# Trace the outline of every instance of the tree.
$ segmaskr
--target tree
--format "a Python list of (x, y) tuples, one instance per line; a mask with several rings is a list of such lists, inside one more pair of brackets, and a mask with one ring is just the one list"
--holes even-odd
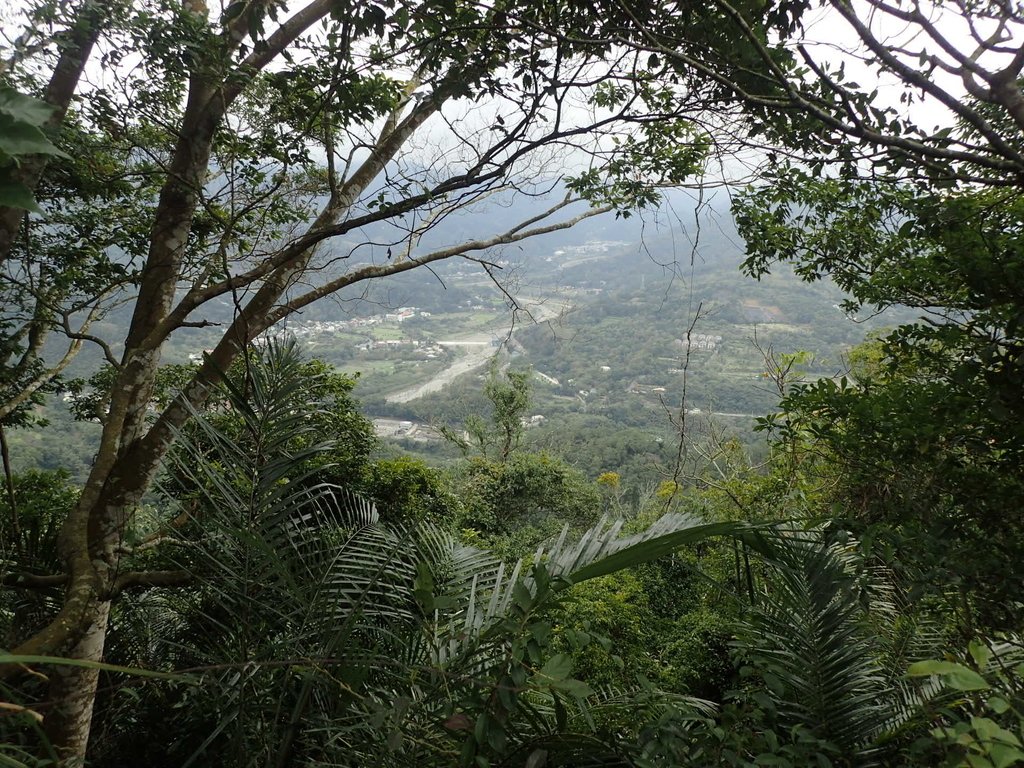
[(483, 459), (492, 458), (499, 462), (507, 461), (519, 446), (524, 432), (524, 424), (530, 403), (531, 372), (527, 370), (499, 370), (499, 357), (492, 358), (483, 392), (487, 410), (486, 417), (478, 413), (471, 413), (463, 420), (464, 436), (446, 426), (442, 426), (441, 430), (445, 439), (459, 447), (464, 456), (468, 456), (473, 448)]
[[(877, 169), (923, 178), (1014, 187), (1024, 166), (1011, 133), (1022, 125), (1019, 75), (1024, 58), (1011, 44), (1019, 19), (1001, 6), (964, 12), (995, 21), (997, 35), (979, 38), (977, 56), (948, 45), (923, 59), (968, 81), (980, 102), (962, 103), (907, 63), (907, 50), (885, 42), (842, 0), (832, 4), (883, 68), (939, 100), (964, 122), (963, 131), (931, 134), (899, 118), (787, 41), (799, 32), (803, 4), (608, 5), (599, 9), (554, 3), (381, 5), (343, 6), (316, 0), (294, 11), (257, 0), (230, 4), (220, 16), (198, 1), (175, 7), (108, 2), (32, 9), (59, 34), (40, 40), (33, 60), (17, 60), (5, 76), (23, 90), (44, 94), (67, 141), (83, 137), (84, 159), (100, 156), (95, 147), (117, 146), (124, 165), (99, 167), (126, 184), (123, 194), (97, 193), (128, 241), (122, 253), (80, 253), (63, 233), (53, 248), (36, 248), (37, 221), (3, 210), (0, 254), (17, 315), (5, 360), (14, 362), (8, 408), (53, 382), (61, 365), (40, 365), (39, 337), (55, 329), (69, 338), (68, 353), (95, 341), (117, 371), (99, 452), (78, 504), (65, 523), (60, 544), (69, 586), (60, 616), (18, 650), (98, 659), (102, 650), (121, 535), (177, 434), (246, 345), (279, 320), (340, 289), (451, 257), (470, 257), (495, 270), (479, 253), (559, 228), (613, 206), (623, 210), (653, 200), (651, 181), (684, 182), (709, 150), (710, 131), (737, 115), (741, 103), (757, 116), (760, 135), (817, 151), (821, 162), (875, 157)], [(569, 199), (502, 233), (425, 252), (416, 249), (422, 235), (456, 209), (521, 186), (529, 163), (569, 143), (595, 163), (568, 181)], [(211, 327), (224, 322), (208, 357), (177, 398), (153, 418), (148, 415), (160, 361), (167, 340), (189, 326)], [(55, 742), (72, 755), (84, 753), (95, 673), (67, 666), (54, 676), (54, 699), (64, 703), (47, 720)], [(89, 322), (120, 303), (132, 310), (123, 343), (90, 334)], [(877, 12), (918, 25), (926, 39), (948, 44), (920, 8), (874, 3)], [(40, 290), (68, 259), (81, 266), (58, 291)], [(38, 195), (52, 167), (40, 162), (21, 182)], [(97, 45), (105, 58), (102, 78), (82, 78), (85, 63)], [(423, 143), (442, 147), (440, 159), (409, 153)], [(579, 197), (598, 206), (574, 215), (569, 207)], [(477, 121), (472, 105), (486, 104), (491, 117)], [(448, 140), (435, 141), (434, 128), (452, 127)], [(594, 111), (569, 109), (576, 99), (588, 102)], [(986, 65), (990, 56), (1005, 56), (1006, 64)]]
[(493, 426), (488, 427), (481, 417), (475, 415), (466, 421), (466, 429), (477, 444), (482, 455), (486, 458), (488, 445), (493, 443), (498, 452), (497, 458), (501, 461), (507, 460), (521, 441), (530, 400), (530, 386), (531, 372), (507, 370), (501, 378), (493, 366), (484, 388), (484, 394), (492, 407), (491, 419)]
[[(32, 174), (32, 167), (50, 156), (66, 156), (53, 144), (42, 130), (54, 117), (55, 108), (45, 102), (25, 95), (8, 86), (1, 86), (0, 91), (0, 205), (6, 213), (15, 216), (21, 211), (42, 212), (22, 177)], [(44, 370), (37, 356), (45, 341), (45, 334), (34, 333), (30, 321), (19, 326), (13, 318), (3, 316), (0, 320), (0, 392), (17, 391), (20, 395), (9, 400), (0, 394), (5, 401), (0, 408), (0, 443), (2, 447), (4, 470), (10, 484), (10, 461), (4, 426), (24, 424), (32, 420), (27, 409), (39, 403), (39, 389), (62, 368), (61, 363), (49, 370)], [(10, 358), (20, 352), (22, 356), (19, 364), (9, 365)], [(27, 337), (24, 351), (19, 347)]]
[[(984, 186), (1019, 187), (1024, 166), (1024, 147), (1018, 139), (1024, 124), (1024, 51), (1020, 44), (1024, 18), (1015, 7), (996, 2), (951, 5), (915, 0), (909, 4), (875, 0), (860, 5), (843, 0), (788, 4), (770, 11), (775, 22), (788, 33), (782, 36), (765, 35), (763, 28), (750, 23), (745, 3), (715, 0), (707, 14), (718, 19), (718, 35), (739, 35), (750, 70), (746, 78), (715, 68), (691, 42), (672, 27), (650, 22), (661, 19), (660, 8), (642, 8), (619, 4), (631, 21), (638, 45), (678, 65), (703, 74), (760, 116), (753, 135), (765, 138), (773, 160), (785, 162), (787, 147), (796, 152), (796, 161), (818, 173), (833, 163), (842, 163), (846, 173), (874, 178), (893, 175), (930, 184), (976, 183)], [(915, 108), (922, 104), (940, 108), (946, 125), (934, 128), (922, 123), (937, 111)], [(877, 84), (896, 84), (898, 104), (885, 101)], [(825, 14), (828, 24), (808, 24), (814, 12)], [(828, 40), (815, 36), (828, 27)]]
[[(764, 77), (745, 84), (719, 77), (720, 83), (764, 118), (757, 130), (777, 167), (734, 207), (748, 249), (747, 272), (756, 276), (787, 262), (808, 282), (829, 276), (851, 294), (847, 312), (878, 311), (897, 304), (918, 309), (924, 316), (882, 338), (873, 364), (859, 367), (857, 380), (808, 382), (786, 396), (777, 425), (787, 442), (800, 443), (839, 476), (832, 508), (846, 526), (863, 536), (871, 553), (914, 580), (917, 589), (954, 610), (957, 628), (968, 637), (980, 629), (1019, 629), (1021, 449), (1021, 393), (1024, 349), (1021, 338), (1021, 190), (1024, 185), (1024, 51), (1020, 8), (1000, 3), (947, 3), (827, 0), (818, 5), (828, 22), (793, 26), (790, 37), (778, 40), (744, 28), (741, 3), (713, 3), (733, 30), (741, 30)], [(638, 12), (635, 21), (650, 51), (682, 65), (701, 68), (700, 58)], [(828, 28), (830, 40), (815, 39), (815, 29)], [(810, 4), (792, 10), (807, 19)]]
[(360, 486), (362, 493), (374, 501), (382, 520), (390, 524), (399, 524), (426, 521), (443, 528), (452, 529), (461, 514), (462, 502), (455, 493), (447, 477), (439, 470), (431, 467), (422, 461), (405, 456), (376, 459), (366, 470), (365, 477)]
[(566, 524), (576, 534), (600, 519), (601, 500), (597, 487), (578, 470), (559, 458), (543, 453), (519, 452), (506, 461), (491, 460), (481, 457), (470, 458), (455, 470), (454, 484), (463, 500), (463, 510), (458, 522), (463, 528), (473, 531), (498, 552), (517, 557), (534, 550), (539, 543), (557, 534)]
[[(17, 648), (18, 652), (60, 654), (86, 660), (101, 659), (123, 535), (176, 436), (247, 344), (285, 317), (345, 287), (456, 256), (475, 260), (492, 275), (496, 268), (478, 253), (559, 229), (617, 206), (623, 212), (654, 199), (652, 184), (681, 182), (701, 167), (720, 88), (613, 45), (623, 17), (554, 3), (477, 6), (458, 3), (341, 5), (313, 0), (293, 10), (261, 0), (233, 3), (217, 14), (201, 2), (136, 4), (113, 1), (69, 6), (45, 2), (32, 6), (3, 77), (55, 107), (47, 128), (69, 156), (64, 166), (38, 158), (21, 164), (19, 179), (54, 219), (54, 226), (10, 208), (0, 211), (0, 259), (5, 275), (4, 372), (6, 415), (51, 384), (84, 343), (97, 346), (115, 371), (98, 455), (76, 506), (63, 525), (59, 548), (67, 583), (63, 608), (52, 622)], [(532, 193), (552, 187), (541, 172), (546, 152), (573, 146), (588, 170), (569, 183), (569, 197), (506, 231), (424, 252), (417, 247), (423, 235), (457, 209), (518, 190)], [(69, 759), (85, 754), (96, 676), (94, 669), (63, 665), (52, 675), (55, 706), (46, 720), (51, 739)], [(161, 356), (169, 340), (186, 328), (219, 328), (211, 351), (177, 398), (151, 416)], [(123, 339), (95, 336), (90, 323), (121, 306), (128, 316)], [(45, 363), (43, 339), (54, 330), (68, 339), (67, 353), (54, 364)], [(717, 35), (705, 56), (736, 70), (732, 47)], [(84, 75), (95, 50), (102, 60), (95, 77)], [(666, 20), (687, 28), (689, 19), (670, 17)], [(5, 666), (4, 676), (21, 674), (19, 667)], [(583, 197), (594, 207), (571, 209)]]
[(824, 380), (803, 385), (784, 400), (786, 439), (798, 439), (797, 429), (836, 459), (840, 500), (855, 531), (871, 530), (922, 573), (924, 590), (952, 581), (964, 590), (956, 610), (966, 633), (974, 626), (1013, 628), (1019, 624), (1015, 595), (1024, 583), (1018, 567), (1024, 541), (1020, 517), (1011, 512), (1024, 487), (1021, 471), (1024, 446), (1020, 392), (1024, 384), (1024, 340), (1021, 336), (1021, 198), (1016, 190), (966, 188), (942, 192), (903, 185), (879, 187), (854, 180), (818, 180), (794, 172), (777, 184), (749, 194), (739, 205), (741, 227), (752, 246), (746, 268), (758, 275), (776, 261), (790, 262), (809, 281), (828, 273), (851, 295), (847, 311), (879, 310), (895, 305), (912, 306), (926, 314), (920, 322), (903, 325), (874, 343), (875, 362), (859, 367), (856, 382)]
[[(27, 412), (80, 351), (91, 324), (103, 314), (102, 300), (126, 279), (103, 251), (109, 240), (96, 243), (95, 229), (104, 230), (103, 222), (116, 218), (123, 232), (128, 226), (124, 205), (116, 216), (59, 215), (55, 218), (73, 222), (72, 231), (56, 249), (30, 241), (21, 225), (55, 185), (64, 193), (57, 207), (63, 214), (66, 205), (81, 200), (107, 202), (111, 196), (123, 196), (131, 188), (114, 169), (120, 164), (111, 162), (119, 150), (102, 141), (93, 141), (76, 130), (77, 120), (67, 115), (86, 64), (112, 12), (112, 3), (101, 2), (69, 7), (45, 3), (25, 8), (25, 24), (0, 67), (3, 80), (5, 133), (15, 144), (7, 147), (14, 158), (3, 163), (3, 183), (6, 193), (0, 201), (0, 263), (4, 268), (3, 299), (5, 309), (0, 319), (0, 425), (25, 423)], [(67, 334), (68, 348), (56, 361), (46, 361), (43, 351), (54, 326)], [(45, 86), (20, 70), (33, 67), (36, 56), (52, 52), (52, 59), (42, 66), (53, 66)], [(29, 98), (11, 88), (12, 80), (40, 93), (41, 99)], [(52, 143), (63, 129), (72, 136), (63, 153)], [(43, 175), (53, 161), (63, 164), (56, 174)], [(45, 242), (51, 233), (37, 229), (32, 233)], [(10, 258), (18, 247), (25, 251), (21, 258)], [(145, 184), (136, 184), (138, 194), (146, 195)], [(91, 173), (80, 173), (91, 164)]]

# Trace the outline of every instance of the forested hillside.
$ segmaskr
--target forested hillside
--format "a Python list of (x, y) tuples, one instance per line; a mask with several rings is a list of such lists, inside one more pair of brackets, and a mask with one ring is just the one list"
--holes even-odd
[(1010, 3), (602, 2), (305, 2), (32, 1), (3, 10), (0, 74), (0, 763), (12, 766), (899, 766), (1007, 767), (1024, 764), (1024, 338), (1024, 11)]

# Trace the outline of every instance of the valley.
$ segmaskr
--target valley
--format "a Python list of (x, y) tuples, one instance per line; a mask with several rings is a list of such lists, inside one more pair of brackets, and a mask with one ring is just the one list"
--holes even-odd
[[(896, 310), (860, 321), (841, 312), (842, 293), (828, 282), (805, 283), (784, 269), (759, 281), (741, 274), (742, 250), (724, 212), (717, 213), (715, 228), (706, 227), (694, 246), (684, 231), (631, 232), (632, 244), (606, 229), (615, 222), (588, 225), (550, 245), (541, 239), (514, 261), (495, 255), (517, 277), (500, 290), (481, 272), (460, 267), (439, 273), (445, 289), (427, 291), (409, 281), (394, 278), (379, 294), (410, 304), (348, 320), (347, 328), (289, 328), (312, 353), (359, 379), (355, 392), (368, 416), (390, 424), (409, 423), (413, 429), (381, 428), (378, 433), (385, 443), (434, 463), (452, 461), (459, 453), (440, 438), (439, 427), (459, 428), (468, 415), (487, 408), (481, 391), (491, 359), (501, 368), (532, 371), (530, 418), (525, 440), (533, 449), (550, 451), (594, 477), (605, 471), (623, 472), (640, 484), (671, 474), (680, 438), (680, 419), (687, 420), (685, 441), (706, 440), (709, 434), (738, 439), (752, 459), (765, 455), (765, 437), (753, 431), (757, 419), (777, 409), (780, 390), (765, 370), (784, 356), (800, 354), (789, 381), (842, 377), (849, 369), (845, 354), (871, 331), (911, 320), (913, 312)], [(612, 450), (580, 452), (579, 445), (612, 445)], [(680, 254), (678, 241), (689, 243)]]
[[(527, 252), (493, 254), (504, 273), (498, 285), (475, 264), (443, 264), (434, 275), (394, 277), (379, 281), (372, 294), (357, 292), (311, 308), (274, 331), (276, 335), (294, 337), (308, 354), (357, 379), (355, 394), (365, 415), (387, 425), (377, 431), (385, 450), (402, 450), (436, 464), (457, 459), (458, 451), (441, 438), (440, 427), (459, 429), (466, 416), (487, 409), (482, 390), (489, 364), (532, 371), (530, 422), (526, 444), (561, 457), (593, 477), (605, 471), (623, 472), (638, 483), (650, 483), (671, 473), (680, 439), (699, 442), (711, 434), (738, 439), (752, 459), (765, 455), (765, 438), (753, 430), (758, 418), (776, 410), (780, 393), (766, 373), (766, 357), (803, 353), (791, 376), (801, 380), (843, 376), (848, 369), (844, 354), (873, 330), (913, 319), (911, 311), (893, 311), (858, 322), (840, 311), (841, 292), (828, 282), (805, 283), (783, 269), (759, 281), (741, 274), (742, 249), (726, 212), (718, 211), (714, 227), (687, 225), (701, 236), (690, 239), (687, 229), (641, 226), (600, 218), (554, 238), (538, 238)], [(58, 400), (40, 408), (41, 417), (66, 424), (67, 442), (41, 443), (30, 430), (12, 434), (18, 470), (63, 466), (83, 478), (98, 435), (98, 425), (72, 420)], [(167, 363), (195, 364), (212, 341), (213, 333), (202, 329), (188, 329), (168, 347)], [(72, 370), (85, 377), (97, 368), (99, 358), (82, 355)], [(106, 334), (118, 326), (117, 315), (103, 321)], [(580, 444), (609, 446), (605, 451), (579, 451)], [(686, 420), (686, 435), (681, 438), (679, 420)]]

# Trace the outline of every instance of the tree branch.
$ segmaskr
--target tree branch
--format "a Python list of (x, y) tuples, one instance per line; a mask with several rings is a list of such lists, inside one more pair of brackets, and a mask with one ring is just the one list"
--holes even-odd
[[(367, 280), (401, 273), (422, 265), (466, 254), (472, 252), (509, 244), (541, 235), (570, 228), (588, 218), (613, 211), (613, 206), (604, 206), (593, 208), (571, 219), (541, 227), (525, 230), (518, 227), (503, 234), (484, 240), (474, 240), (436, 251), (422, 257), (381, 265), (371, 265), (354, 271), (290, 301), (265, 317), (260, 330), (265, 330), (286, 316), (321, 298), (350, 285)], [(565, 201), (552, 208), (549, 214), (564, 207)]]
[[(126, 590), (137, 588), (172, 587), (186, 586), (194, 582), (194, 577), (191, 572), (184, 570), (160, 570), (156, 571), (133, 571), (124, 573), (115, 578), (107, 597), (113, 599)], [(48, 589), (66, 584), (70, 578), (67, 573), (41, 575), (28, 573), (11, 573), (0, 576), (0, 585), (5, 587), (27, 589)]]
[[(59, 45), (60, 55), (46, 89), (44, 100), (55, 109), (46, 124), (46, 129), (55, 135), (62, 124), (89, 57), (110, 12), (111, 0), (84, 0), (74, 14), (74, 23)], [(0, 207), (0, 264), (7, 260), (26, 212), (20, 208)], [(36, 189), (50, 157), (43, 155), (36, 155), (22, 159), (15, 174), (17, 180), (32, 192)]]
[(9, 573), (0, 577), (0, 585), (6, 587), (28, 589), (47, 589), (66, 584), (68, 580), (68, 574), (64, 573), (58, 574), (42, 575), (27, 573)]
[(116, 577), (109, 592), (109, 598), (114, 598), (127, 589), (163, 587), (173, 587), (186, 586), (194, 582), (194, 577), (191, 572), (184, 570), (167, 570), (165, 571), (151, 571), (127, 572)]

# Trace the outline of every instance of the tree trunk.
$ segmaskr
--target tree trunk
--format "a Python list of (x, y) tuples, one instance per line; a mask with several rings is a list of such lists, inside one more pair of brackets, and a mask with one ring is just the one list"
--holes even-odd
[[(70, 516), (61, 533), (62, 554), (71, 577), (71, 590), (78, 586), (89, 593), (66, 654), (77, 660), (99, 661), (102, 657), (108, 623), (112, 577), (118, 571), (118, 552), (125, 527), (136, 504), (151, 481), (156, 465), (169, 447), (170, 439), (146, 469), (140, 469), (138, 444), (147, 427), (145, 419), (159, 366), (161, 346), (146, 344), (148, 335), (165, 318), (178, 283), (178, 273), (197, 202), (197, 192), (208, 163), (213, 134), (221, 113), (209, 107), (212, 87), (194, 82), (184, 123), (186, 130), (179, 137), (169, 179), (161, 193), (152, 228), (151, 245), (135, 309), (126, 340), (124, 357), (114, 387), (99, 449), (89, 479), (74, 513)], [(59, 704), (46, 716), (46, 733), (67, 767), (84, 764), (98, 677), (97, 671), (80, 667), (64, 667), (53, 679), (49, 696)]]
[[(46, 715), (44, 722), (46, 736), (59, 755), (62, 768), (76, 768), (84, 764), (91, 726), (95, 696), (99, 675), (99, 670), (68, 666), (56, 666), (50, 674), (50, 697), (56, 704)], [(102, 660), (110, 609), (110, 601), (95, 600), (90, 606), (91, 621), (80, 641), (69, 651), (69, 657), (79, 660), (98, 661)]]

